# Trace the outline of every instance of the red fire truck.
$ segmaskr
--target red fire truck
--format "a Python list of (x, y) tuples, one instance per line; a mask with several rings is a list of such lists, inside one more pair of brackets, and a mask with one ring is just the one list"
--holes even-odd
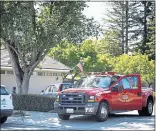
[(153, 96), (153, 92), (152, 88), (144, 87), (142, 87), (141, 80), (141, 76), (138, 74), (121, 75), (114, 72), (95, 72), (91, 73), (88, 73), (88, 76), (82, 79), (76, 83), (74, 88), (67, 89), (61, 92), (57, 95), (57, 98), (54, 104), (54, 108), (57, 112), (60, 119), (64, 120), (68, 120), (70, 117), (70, 115), (95, 115), (97, 121), (101, 122), (107, 120), (109, 114), (118, 112), (122, 112), (134, 110), (138, 110), (138, 114), (141, 116), (151, 116), (153, 111), (154, 100)]

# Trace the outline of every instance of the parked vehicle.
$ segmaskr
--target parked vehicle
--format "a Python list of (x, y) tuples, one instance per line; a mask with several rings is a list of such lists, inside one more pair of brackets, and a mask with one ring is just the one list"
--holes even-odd
[(97, 121), (101, 122), (107, 120), (109, 114), (113, 113), (129, 111), (134, 110), (138, 110), (139, 115), (142, 116), (151, 116), (153, 111), (154, 99), (153, 100), (152, 88), (144, 87), (142, 87), (141, 82), (141, 78), (139, 74), (135, 74), (123, 75), (117, 74), (114, 72), (103, 72), (101, 73), (89, 73), (89, 76), (86, 77), (84, 81), (80, 84), (78, 88), (73, 88), (65, 90), (59, 93), (57, 96), (56, 102), (54, 104), (54, 108), (57, 113), (58, 113), (58, 117), (63, 120), (68, 120), (70, 117), (70, 115), (76, 115), (74, 114), (85, 115), (95, 115)]
[(41, 94), (43, 95), (56, 96), (58, 92), (62, 91), (66, 89), (74, 87), (73, 86), (73, 84), (71, 83), (59, 83), (57, 84), (53, 84), (48, 86)]
[(1, 84), (0, 90), (1, 104), (1, 113), (0, 117), (1, 115), (0, 119), (1, 123), (0, 121), (1, 124), (5, 122), (9, 116), (11, 116), (13, 113), (13, 107), (12, 100), (12, 96), (7, 89), (6, 86), (2, 85)]

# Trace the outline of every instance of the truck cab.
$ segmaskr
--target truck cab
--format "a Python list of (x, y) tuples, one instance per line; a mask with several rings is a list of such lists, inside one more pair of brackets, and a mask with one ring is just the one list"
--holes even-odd
[(141, 76), (138, 74), (121, 75), (114, 72), (95, 72), (91, 73), (88, 73), (88, 76), (86, 77), (77, 84), (73, 85), (77, 87), (64, 90), (57, 95), (57, 98), (54, 104), (54, 108), (57, 112), (60, 119), (64, 120), (68, 120), (70, 117), (70, 115), (78, 114), (83, 115), (95, 115), (97, 119), (97, 121), (101, 122), (107, 120), (109, 114), (112, 113), (129, 111), (134, 110), (138, 110), (139, 115), (144, 116), (150, 116), (152, 115), (154, 102), (153, 96), (152, 89), (148, 88), (149, 87), (143, 88), (142, 89), (141, 80)]

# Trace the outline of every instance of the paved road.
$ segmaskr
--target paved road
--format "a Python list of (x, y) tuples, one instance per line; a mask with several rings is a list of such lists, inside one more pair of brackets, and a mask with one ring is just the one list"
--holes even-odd
[(55, 113), (32, 112), (25, 112), (29, 115), (24, 117), (19, 116), (15, 116), (9, 117), (6, 123), (5, 123), (1, 126), (1, 130), (41, 130), (45, 129), (56, 130), (82, 130), (123, 130), (127, 129), (136, 130), (154, 130), (154, 124), (155, 116), (153, 112), (153, 115), (150, 117), (139, 117), (137, 113), (137, 111), (136, 111), (127, 112), (127, 113), (112, 115), (110, 116), (107, 121), (103, 122), (97, 122), (95, 121), (95, 117), (91, 116), (71, 116), (70, 120), (66, 121), (60, 120)]

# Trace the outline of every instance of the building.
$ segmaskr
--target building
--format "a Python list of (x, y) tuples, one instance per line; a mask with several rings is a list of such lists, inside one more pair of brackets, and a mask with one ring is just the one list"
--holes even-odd
[[(33, 73), (33, 74), (30, 79), (29, 90), (28, 94), (29, 93), (36, 94), (40, 94), (42, 90), (44, 90), (48, 85), (57, 83), (62, 82), (62, 74), (69, 72), (70, 68), (59, 62), (55, 60), (48, 56), (45, 56), (44, 60), (38, 65), (42, 65), (41, 67), (39, 66), (36, 67)], [(6, 49), (2, 49), (4, 50), (1, 50), (1, 83), (2, 85), (6, 85), (9, 89), (11, 91), (14, 86), (16, 86), (15, 76), (14, 78), (14, 76), (12, 67), (11, 62), (8, 51)]]

